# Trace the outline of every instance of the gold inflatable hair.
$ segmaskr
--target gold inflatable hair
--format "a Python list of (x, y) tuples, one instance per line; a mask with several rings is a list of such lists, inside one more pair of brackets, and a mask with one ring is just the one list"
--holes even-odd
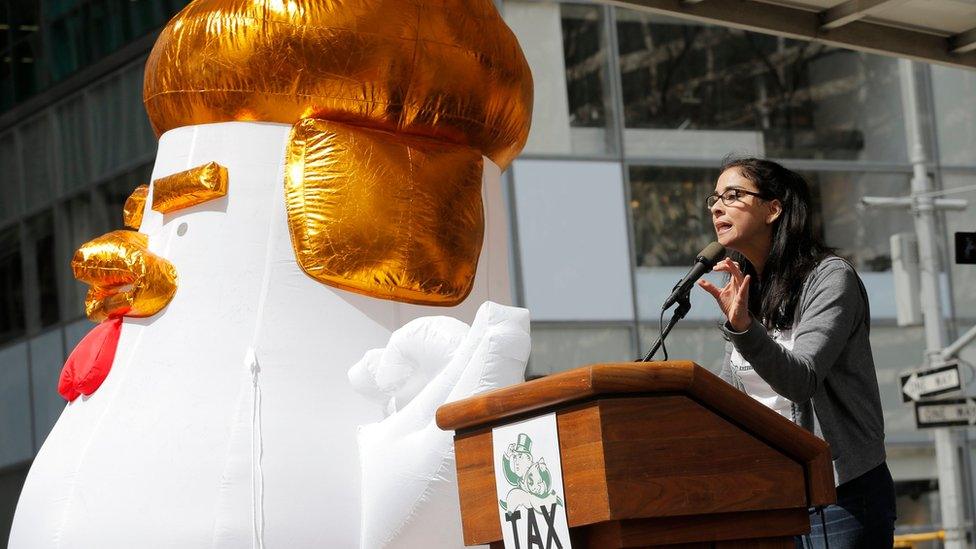
[(289, 226), (297, 262), (307, 274), (326, 284), (380, 298), (429, 305), (451, 306), (461, 302), (471, 289), (485, 231), (480, 189), (484, 156), (505, 169), (524, 146), (528, 134), (532, 101), (532, 76), (518, 43), (490, 0), (195, 0), (176, 16), (162, 32), (147, 61), (143, 101), (158, 135), (177, 127), (229, 121), (264, 121), (293, 125), (287, 155), (285, 190)]
[(530, 71), (517, 41), (490, 0), (317, 0), (194, 0), (169, 22), (159, 37), (146, 64), (144, 102), (157, 135), (176, 127), (226, 121), (262, 121), (294, 124), (303, 118), (315, 118), (441, 140), (478, 149), (504, 169), (525, 145), (531, 116), (532, 86)]

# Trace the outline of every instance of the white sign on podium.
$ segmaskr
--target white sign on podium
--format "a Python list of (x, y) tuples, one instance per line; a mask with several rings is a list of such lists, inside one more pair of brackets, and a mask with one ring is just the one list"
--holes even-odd
[(505, 549), (571, 549), (560, 458), (556, 418), (553, 412), (547, 415), (499, 427), (493, 429), (493, 456), (499, 513)]

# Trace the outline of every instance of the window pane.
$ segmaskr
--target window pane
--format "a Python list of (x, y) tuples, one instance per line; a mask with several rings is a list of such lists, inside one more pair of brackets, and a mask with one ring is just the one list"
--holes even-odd
[(34, 427), (34, 439), (38, 449), (57, 420), (66, 403), (59, 394), (57, 388), (61, 370), (65, 360), (65, 354), (62, 345), (62, 334), (61, 329), (55, 329), (32, 339), (30, 343), (31, 381), (33, 397)]
[(68, 356), (81, 341), (96, 325), (86, 318), (75, 321), (64, 327), (64, 341), (65, 355)]
[[(976, 193), (971, 193), (956, 196), (968, 198), (970, 203), (968, 211), (956, 212), (949, 211), (944, 214), (946, 222), (946, 241), (948, 245), (948, 265), (951, 276), (952, 290), (952, 301), (955, 308), (955, 315), (957, 319), (976, 320), (976, 266), (967, 264), (956, 264), (955, 243), (955, 232), (976, 232), (976, 223), (974, 217)], [(944, 174), (942, 178), (944, 189), (951, 189), (976, 185), (976, 174)], [(976, 345), (970, 345), (969, 349), (976, 355)]]
[[(64, 264), (69, 265), (74, 252), (84, 243), (106, 232), (106, 225), (100, 222), (91, 201), (90, 195), (86, 193), (68, 200), (63, 209), (64, 215), (59, 221), (58, 241), (56, 247), (57, 259)], [(72, 320), (84, 316), (84, 300), (88, 290), (87, 285), (75, 279), (70, 269), (66, 268), (60, 271), (60, 302), (63, 320)]]
[(513, 173), (524, 301), (534, 320), (571, 320), (608, 321), (633, 320), (633, 304), (623, 182), (620, 164), (615, 162), (576, 162), (541, 160), (518, 160), (513, 165)]
[(5, 229), (0, 229), (0, 344), (25, 334), (25, 323), (21, 250), (18, 226), (14, 225)]
[[(690, 323), (677, 325), (666, 338), (666, 346), (670, 360), (691, 360), (716, 374), (720, 372), (724, 355), (725, 341), (719, 327), (719, 321), (713, 322), (701, 322), (697, 325)], [(641, 339), (641, 355), (646, 354), (657, 340), (660, 333), (659, 325), (656, 321), (652, 323), (641, 323), (640, 331)], [(663, 360), (663, 352), (659, 350), (655, 356), (656, 360)], [(708, 305), (717, 308), (713, 302)]]
[[(714, 169), (632, 166), (631, 171), (632, 217), (637, 267), (687, 266), (691, 264), (700, 250), (715, 238), (709, 215), (704, 205), (704, 198), (712, 193), (719, 173)], [(913, 231), (912, 218), (906, 212), (895, 210), (864, 210), (858, 205), (863, 196), (904, 196), (908, 194), (910, 183), (908, 174), (892, 174), (833, 172), (802, 172), (810, 185), (813, 202), (815, 231), (821, 233), (827, 245), (836, 248), (838, 253), (852, 260), (860, 271), (889, 271), (891, 263), (889, 238), (893, 233)]]
[(38, 24), (39, 18), (39, 3), (32, 0), (11, 0), (5, 3), (9, 5), (11, 19), (3, 21), (12, 23), (15, 39), (31, 32), (29, 29)]
[(42, 0), (43, 8), (46, 18), (52, 18), (57, 17), (84, 3), (85, 0)]
[[(120, 123), (124, 108), (119, 75), (116, 75), (90, 89), (90, 103), (92, 107), (91, 122), (94, 143), (100, 145), (93, 147), (93, 175), (97, 177), (117, 168), (125, 158), (121, 153), (121, 145), (128, 137), (121, 132)], [(109, 143), (114, 146), (100, 146)]]
[(567, 370), (593, 363), (606, 362), (629, 361), (635, 359), (636, 353), (633, 347), (632, 328), (618, 325), (580, 327), (576, 326), (542, 325), (534, 323), (531, 328), (532, 338), (532, 348), (526, 378), (536, 377)]
[(30, 416), (31, 412), (29, 403), (30, 395), (28, 378), (27, 343), (21, 343), (0, 350), (0, 418), (4, 418), (0, 423), (0, 468), (30, 459), (32, 455)]
[(123, 222), (123, 209), (125, 202), (138, 185), (149, 183), (151, 175), (152, 165), (147, 163), (108, 181), (100, 186), (98, 190), (105, 205), (105, 219), (99, 219), (98, 234), (93, 234), (90, 238), (107, 231), (126, 228)]
[(561, 11), (564, 58), (566, 66), (566, 81), (571, 140), (573, 152), (600, 153), (609, 153), (616, 150), (608, 119), (611, 120), (608, 52), (609, 42), (605, 32), (604, 12), (599, 6), (562, 4)]
[[(15, 104), (14, 93), (14, 89), (15, 85), (12, 64), (8, 63), (0, 63), (0, 111), (5, 111)], [(0, 55), (5, 56), (11, 55), (9, 48), (0, 51)]]
[(60, 141), (61, 165), (64, 187), (64, 191), (69, 192), (81, 188), (89, 182), (89, 164), (90, 160), (86, 145), (89, 141), (85, 120), (85, 104), (82, 96), (78, 96), (64, 103), (56, 109)]
[(90, 36), (85, 27), (83, 10), (78, 9), (59, 19), (53, 19), (50, 24), (49, 33), (49, 48), (51, 52), (51, 78), (53, 82), (59, 81), (71, 74), (81, 67), (87, 65), (90, 61), (90, 47), (89, 42)]
[(715, 158), (733, 152), (781, 157), (904, 161), (906, 156), (897, 60), (829, 47), (818, 43), (774, 37), (724, 27), (704, 25), (620, 8), (617, 13), (627, 155), (646, 156), (676, 156), (694, 158)]
[[(886, 442), (925, 441), (931, 433), (916, 428), (913, 407), (902, 402), (900, 374), (919, 367), (924, 362), (925, 336), (923, 327), (902, 328), (875, 324), (872, 327), (870, 337), (873, 356), (877, 374), (885, 425)], [(878, 319), (872, 314), (872, 320)]]
[(140, 157), (148, 155), (154, 155), (157, 147), (157, 138), (151, 127), (143, 101), (143, 87), (145, 75), (145, 68), (143, 63), (136, 63), (131, 65), (122, 73), (121, 78), (124, 112), (122, 121), (124, 125), (120, 134), (126, 136), (122, 149), (123, 159), (130, 162)]
[(15, 100), (20, 101), (33, 95), (45, 86), (46, 73), (43, 62), (43, 53), (41, 49), (41, 36), (35, 33), (21, 39), (14, 43), (10, 62), (13, 66), (15, 87)]
[(938, 142), (941, 161), (948, 164), (965, 165), (976, 165), (976, 71), (937, 66), (932, 65), (932, 81)]
[(55, 192), (55, 172), (52, 168), (53, 157), (51, 153), (52, 136), (49, 121), (46, 115), (41, 115), (22, 126), (20, 131), (21, 143), (21, 153), (24, 181), (26, 204), (28, 210), (37, 208), (51, 202)]
[(691, 265), (700, 250), (716, 238), (704, 202), (705, 198), (714, 191), (719, 172), (715, 169), (632, 166), (630, 170), (631, 200), (630, 209), (633, 220), (637, 267), (680, 266)]
[(53, 210), (48, 210), (27, 220), (26, 225), (26, 252), (32, 254), (34, 265), (34, 277), (37, 287), (37, 297), (38, 319), (42, 328), (56, 323), (60, 320), (59, 309), (57, 279), (57, 273), (59, 269), (64, 269), (65, 265), (58, 265), (56, 254), (54, 231)]
[(600, 155), (612, 153), (617, 150), (610, 112), (608, 39), (605, 32), (604, 8), (597, 5), (509, 0), (504, 3), (504, 17), (518, 39), (532, 71), (535, 88), (532, 127), (524, 152), (540, 154), (567, 154), (578, 153)]
[(94, 144), (111, 144), (111, 146), (93, 146), (94, 163), (93, 168), (96, 177), (124, 167), (143, 156), (152, 154), (156, 144), (155, 138), (151, 131), (142, 101), (142, 70), (137, 66), (119, 74), (91, 89), (90, 103), (94, 110), (90, 118), (92, 126)]
[(0, 137), (0, 173), (0, 177), (4, 182), (3, 195), (0, 199), (0, 221), (10, 219), (21, 212), (21, 187), (19, 164), (15, 138), (12, 132)]
[(39, 15), (37, 2), (26, 0), (14, 0), (7, 3), (8, 16), (1, 21), (6, 24), (4, 32), (10, 39), (9, 50), (3, 52), (4, 64), (10, 67), (12, 74), (13, 101), (21, 101), (37, 92), (45, 83), (46, 74), (43, 69), (43, 57), (41, 47), (40, 33), (37, 32)]
[(5, 110), (82, 69), (112, 54), (135, 40), (161, 28), (170, 18), (187, 4), (188, 0), (42, 0), (17, 0), (0, 3), (0, 20), (6, 30), (0, 30), (0, 57), (9, 61), (0, 64), (0, 111)]
[(119, 8), (117, 0), (90, 0), (85, 6), (88, 16), (86, 23), (93, 39), (92, 44), (92, 50), (93, 60), (97, 60), (118, 49), (124, 44), (122, 33), (122, 27), (117, 20)]
[(848, 172), (819, 172), (802, 174), (807, 178), (821, 203), (824, 239), (827, 245), (837, 249), (837, 253), (852, 260), (860, 273), (891, 270), (890, 236), (900, 232), (914, 232), (913, 218), (909, 212), (902, 210), (878, 209), (864, 209), (859, 207), (860, 199), (865, 196), (901, 197), (910, 194), (910, 175), (904, 174), (852, 173)]
[(70, 354), (78, 344), (96, 325), (87, 319), (82, 319), (72, 322), (64, 327), (65, 335), (65, 351), (66, 356)]
[[(4, 62), (0, 62), (0, 110), (5, 110), (14, 103), (13, 91), (14, 85), (12, 63)], [(0, 33), (0, 60), (10, 57), (12, 53), (11, 33), (4, 31)], [(11, 20), (11, 6), (6, 1), (0, 4), (0, 20), (6, 22)]]
[(168, 15), (163, 15), (163, 7), (160, 2), (153, 0), (127, 0), (123, 2), (127, 17), (127, 35), (129, 39), (133, 38), (137, 38), (162, 25), (168, 19)]

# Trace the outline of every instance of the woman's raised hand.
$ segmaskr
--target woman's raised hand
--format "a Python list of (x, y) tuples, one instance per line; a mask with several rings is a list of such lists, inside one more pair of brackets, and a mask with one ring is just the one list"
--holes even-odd
[(728, 319), (730, 326), (737, 332), (745, 331), (751, 324), (751, 318), (748, 311), (750, 275), (744, 275), (737, 263), (726, 257), (714, 267), (715, 271), (728, 272), (731, 276), (727, 284), (721, 289), (705, 279), (699, 279), (698, 285), (713, 296), (718, 303), (722, 311)]

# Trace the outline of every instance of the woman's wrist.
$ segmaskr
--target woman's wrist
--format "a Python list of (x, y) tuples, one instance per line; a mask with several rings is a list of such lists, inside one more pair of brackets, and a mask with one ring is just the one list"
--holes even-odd
[(747, 314), (744, 317), (732, 319), (729, 319), (729, 324), (732, 329), (737, 332), (744, 332), (748, 330), (751, 325), (752, 321), (751, 315)]

